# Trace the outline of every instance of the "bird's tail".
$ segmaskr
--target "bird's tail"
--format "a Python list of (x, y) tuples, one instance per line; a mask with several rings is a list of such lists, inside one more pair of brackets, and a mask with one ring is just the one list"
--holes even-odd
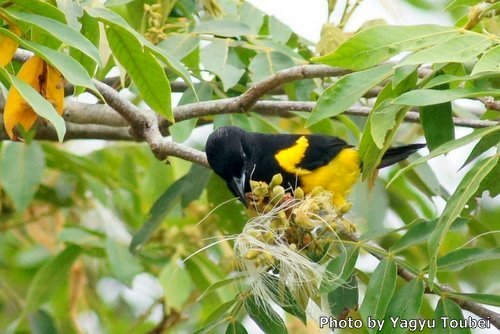
[(426, 144), (411, 144), (397, 147), (389, 148), (382, 158), (381, 162), (377, 168), (383, 168), (405, 159), (410, 155), (414, 153), (418, 150), (426, 146)]

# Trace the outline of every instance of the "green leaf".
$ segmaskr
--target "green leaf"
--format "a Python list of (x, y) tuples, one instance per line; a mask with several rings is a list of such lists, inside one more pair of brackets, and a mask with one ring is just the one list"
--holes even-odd
[(272, 308), (266, 301), (262, 300), (256, 301), (254, 296), (250, 296), (245, 299), (244, 304), (249, 316), (265, 333), (280, 334), (287, 334), (288, 332), (286, 326), (281, 318)]
[(488, 191), (491, 198), (497, 197), (500, 193), (500, 182), (498, 182), (499, 177), (500, 173), (500, 163), (497, 163), (495, 167), (485, 176), (475, 194), (471, 198), (468, 203), (469, 207), (469, 213), (471, 209), (477, 205), (477, 201), (474, 200), (475, 197), (480, 197), (484, 191)]
[(428, 250), (430, 258), (429, 265), (429, 282), (430, 288), (432, 288), (437, 270), (437, 262), (438, 252), (448, 230), (463, 209), (468, 200), (477, 190), (482, 180), (497, 163), (500, 157), (493, 156), (478, 163), (467, 173), (461, 181), (456, 190), (451, 196), (447, 202), (442, 214), (439, 219), (435, 228), (428, 241)]
[(396, 125), (396, 118), (401, 110), (401, 106), (399, 105), (390, 104), (390, 101), (385, 101), (385, 102), (372, 109), (372, 118), (370, 122), (371, 128), (371, 135), (375, 144), (379, 149), (383, 148), (386, 138), (387, 132), (391, 129)]
[(180, 313), (183, 310), (192, 290), (192, 284), (190, 276), (184, 267), (179, 264), (180, 260), (174, 257), (167, 264), (160, 273), (159, 280), (164, 290), (165, 303), (167, 310), (167, 314), (173, 309)]
[(452, 101), (461, 98), (465, 98), (485, 96), (500, 96), (500, 89), (491, 89), (469, 88), (457, 88), (455, 89), (444, 90), (422, 89), (410, 91), (393, 100), (393, 103), (414, 106), (425, 106), (438, 104)]
[(135, 235), (134, 235), (130, 245), (130, 250), (134, 252), (138, 251), (149, 238), (167, 215), (180, 200), (182, 190), (185, 182), (189, 182), (188, 178), (184, 177), (175, 182), (159, 197), (150, 210), (148, 214), (148, 218), (144, 224)]
[(109, 0), (105, 1), (105, 7), (120, 6), (125, 5), (130, 3), (134, 1), (135, 0)]
[(220, 230), (225, 232), (225, 234), (235, 234), (240, 233), (248, 217), (243, 211), (244, 207), (239, 201), (236, 201), (234, 196), (228, 189), (226, 184), (219, 176), (212, 172), (207, 187), (207, 199), (209, 204), (215, 207), (223, 203), (227, 203), (215, 212), (220, 219), (221, 220), (217, 224)]
[(91, 247), (104, 248), (103, 235), (98, 233), (93, 230), (86, 229), (82, 227), (78, 226), (79, 227), (68, 227), (64, 228), (58, 236), (58, 240), (79, 246), (83, 248), (87, 247)]
[(34, 26), (44, 31), (50, 35), (72, 47), (76, 48), (96, 62), (101, 67), (101, 61), (98, 50), (90, 41), (77, 31), (64, 24), (61, 23), (53, 19), (38, 15), (25, 12), (19, 12), (11, 10), (0, 10), (3, 13), (15, 20), (29, 24), (30, 26)]
[(198, 296), (197, 301), (199, 301), (205, 297), (207, 295), (219, 289), (228, 285), (230, 285), (238, 283), (246, 278), (245, 274), (240, 276), (233, 277), (226, 279), (222, 280), (212, 284), (204, 291)]
[(131, 33), (135, 34), (136, 38), (139, 40), (140, 34), (131, 27), (130, 26), (125, 19), (113, 11), (106, 8), (100, 8), (86, 7), (85, 10), (89, 15), (98, 19), (108, 24), (121, 26), (126, 29)]
[(289, 26), (283, 23), (273, 16), (269, 16), (268, 19), (269, 31), (273, 41), (283, 44), (286, 44), (288, 40), (289, 40), (293, 33)]
[(216, 36), (230, 37), (234, 37), (251, 34), (251, 30), (250, 27), (243, 23), (235, 21), (225, 20), (213, 20), (199, 23), (193, 30), (194, 33), (205, 34), (212, 34)]
[(39, 0), (13, 0), (12, 2), (22, 9), (26, 12), (30, 12), (38, 14), (58, 21), (64, 24), (66, 21), (64, 12), (59, 9), (51, 4), (47, 2)]
[(133, 34), (123, 27), (116, 25), (112, 25), (107, 28), (106, 35), (113, 54), (119, 62), (126, 70), (137, 87), (144, 101), (154, 110), (171, 122), (174, 122), (174, 120), (171, 103), (171, 90), (169, 82), (163, 69), (156, 59), (150, 53), (145, 51), (143, 47)]
[(359, 246), (347, 246), (344, 252), (343, 252), (332, 260), (326, 267), (327, 275), (331, 275), (331, 279), (322, 281), (320, 288), (320, 293), (328, 293), (345, 284), (352, 274), (359, 254)]
[(415, 160), (409, 165), (403, 168), (396, 173), (388, 183), (387, 187), (389, 187), (393, 181), (410, 169), (425, 162), (430, 159), (443, 154), (447, 153), (452, 150), (457, 148), (463, 146), (468, 143), (481, 138), (491, 133), (495, 132), (500, 131), (500, 126), (495, 126), (476, 130), (472, 133), (468, 135), (442, 145), (434, 150), (428, 155)]
[(406, 333), (408, 329), (400, 325), (393, 326), (391, 319), (396, 319), (396, 317), (406, 320), (417, 319), (422, 304), (424, 292), (424, 283), (414, 278), (413, 280), (405, 284), (400, 290), (395, 293), (390, 302), (387, 309), (384, 326), (381, 333), (388, 334), (401, 334)]
[(473, 6), (483, 1), (481, 0), (453, 0), (453, 1), (449, 3), (449, 5), (444, 9), (447, 11), (449, 11), (456, 8), (464, 6)]
[(483, 153), (492, 148), (496, 146), (500, 143), (500, 131), (498, 132), (494, 132), (482, 137), (472, 150), (468, 157), (464, 163), (461, 168), (462, 168), (468, 164), (479, 156)]
[(180, 200), (182, 195), (187, 188), (193, 191), (193, 188), (203, 189), (200, 185), (200, 179), (203, 180), (208, 177), (207, 174), (210, 175), (210, 170), (197, 165), (193, 165), (187, 174), (173, 183), (158, 199), (151, 208), (148, 214), (148, 219), (140, 229), (134, 236), (130, 245), (130, 250), (134, 252), (138, 251), (141, 246), (146, 242), (162, 221)]
[(76, 31), (80, 31), (82, 25), (79, 21), (79, 18), (81, 18), (84, 12), (82, 8), (79, 3), (71, 0), (56, 0), (57, 5), (65, 15), (66, 21), (69, 27), (70, 27)]
[(212, 43), (202, 49), (201, 50), (201, 61), (204, 67), (209, 71), (217, 75), (222, 82), (225, 92), (238, 83), (239, 79), (241, 78), (245, 71), (244, 69), (236, 67), (228, 62), (230, 50), (228, 44), (230, 40), (215, 39)]
[[(276, 41), (269, 39), (259, 39), (252, 43), (256, 46), (261, 47), (269, 52), (276, 52), (285, 55), (293, 61), (293, 65), (300, 64), (305, 64), (306, 62), (303, 56), (299, 53), (298, 53), (292, 48), (290, 46), (278, 43)], [(289, 60), (283, 57), (281, 62), (285, 64), (289, 62)], [(244, 58), (251, 57), (251, 53), (247, 52), (248, 56)], [(238, 48), (235, 50), (240, 51)], [(261, 54), (260, 52), (257, 56)], [(291, 66), (285, 67), (287, 68)], [(276, 59), (279, 60), (279, 58)]]
[(460, 63), (470, 61), (487, 49), (491, 44), (492, 40), (485, 35), (471, 32), (452, 37), (447, 40), (423, 50), (412, 54), (406, 58), (401, 63), (401, 65), (419, 64), (426, 63), (444, 63), (455, 62)]
[(412, 227), (395, 243), (391, 246), (390, 251), (396, 253), (408, 248), (425, 242), (434, 229), (436, 225), (436, 221), (434, 220), (432, 221), (423, 221), (417, 223)]
[(54, 295), (68, 280), (68, 275), (71, 267), (80, 254), (81, 250), (78, 246), (70, 246), (64, 250), (45, 264), (38, 270), (33, 279), (28, 290), (27, 294), (25, 307), (23, 311), (23, 316), (34, 311), (39, 308), (42, 304), (50, 300)]
[(188, 34), (169, 34), (166, 38), (159, 43), (158, 46), (161, 49), (169, 52), (175, 59), (180, 60), (187, 56), (197, 48), (199, 47), (200, 40), (199, 37)]
[(195, 333), (203, 332), (207, 332), (202, 330), (205, 328), (211, 328), (218, 325), (223, 322), (228, 321), (222, 317), (230, 312), (232, 308), (236, 305), (241, 304), (238, 298), (234, 298), (226, 302), (222, 303), (214, 309), (212, 313), (208, 316), (204, 323), (203, 322), (204, 327)]
[(401, 81), (394, 87), (393, 83), (388, 82), (379, 94), (365, 125), (365, 129), (361, 138), (359, 148), (360, 155), (363, 162), (362, 178), (365, 179), (370, 176), (374, 175), (376, 169), (380, 163), (383, 156), (389, 147), (399, 127), (403, 120), (408, 108), (399, 106), (395, 107), (391, 107), (391, 102), (393, 98), (399, 95), (403, 92), (414, 87), (418, 78), (416, 71), (407, 76), (407, 78)]
[[(393, 260), (385, 258), (379, 264), (373, 273), (367, 286), (365, 296), (360, 307), (360, 313), (362, 318), (366, 324), (368, 317), (376, 319), (384, 319), (385, 317), (387, 308), (395, 290), (397, 275), (397, 268), (395, 263)], [(376, 331), (372, 328), (368, 328), (370, 333), (374, 333)]]
[(257, 35), (261, 29), (262, 25), (264, 21), (264, 13), (248, 2), (244, 2), (241, 6), (239, 11), (240, 13), (239, 17), (239, 21), (247, 25), (250, 29), (252, 34)]
[(449, 74), (440, 74), (435, 76), (426, 83), (423, 87), (424, 88), (431, 88), (445, 84), (456, 83), (473, 79), (473, 77), (469, 76), (460, 76)]
[[(81, 23), (82, 25), (81, 32), (85, 38), (86, 38), (94, 45), (98, 46), (100, 37), (100, 32), (98, 23), (96, 19), (84, 12), (81, 18)], [(76, 48), (70, 48), (70, 55), (86, 69), (89, 76), (93, 77), (95, 73), (97, 68), (97, 64), (90, 57), (83, 53), (80, 49)]]
[(403, 51), (411, 51), (425, 48), (444, 41), (460, 33), (457, 29), (443, 26), (433, 25), (393, 26), (381, 25), (362, 30), (346, 41), (331, 53), (321, 57), (312, 58), (313, 61), (323, 63), (332, 66), (338, 66), (354, 70), (360, 70), (372, 67), (398, 54)]
[[(455, 127), (453, 122), (451, 102), (447, 102), (443, 103), (421, 107), (420, 112), (420, 120), (423, 128), (427, 146), (431, 151), (436, 148), (445, 143), (454, 140), (455, 136), (454, 129)], [(446, 90), (450, 85), (445, 84), (438, 87), (436, 89)]]
[(459, 270), (469, 265), (483, 261), (494, 260), (500, 260), (500, 247), (498, 248), (489, 249), (477, 248), (466, 248), (453, 251), (437, 259), (437, 264), (439, 271), (454, 271)]
[(352, 275), (351, 277), (345, 285), (341, 286), (329, 293), (328, 293), (327, 297), (329, 306), (330, 313), (337, 318), (343, 313), (347, 311), (356, 310), (358, 306), (358, 284), (355, 275)]
[(59, 141), (62, 142), (66, 132), (66, 128), (64, 120), (61, 115), (59, 115), (52, 104), (44, 98), (35, 90), (25, 82), (9, 74), (4, 68), (0, 68), (0, 75), (7, 79), (18, 91), (23, 98), (32, 108), (36, 114), (44, 118), (52, 124), (56, 131)]
[(37, 54), (47, 62), (60, 71), (64, 78), (76, 86), (80, 86), (88, 88), (94, 91), (97, 91), (88, 74), (83, 66), (69, 56), (63, 53), (33, 42), (22, 39), (7, 29), (0, 28), (0, 33), (15, 41), (21, 45)]
[(31, 334), (56, 334), (60, 331), (58, 331), (52, 316), (42, 309), (38, 309), (37, 311), (29, 315), (28, 318), (30, 324)]
[(44, 155), (39, 143), (34, 141), (30, 144), (18, 143), (15, 142), (7, 144), (1, 156), (0, 167), (1, 172), (0, 177), (3, 187), (5, 191), (13, 201), (17, 211), (22, 212), (26, 209), (33, 198), (38, 188), (42, 178), (45, 167), (45, 160)]
[(165, 50), (158, 47), (147, 41), (143, 37), (143, 42), (148, 50), (159, 60), (171, 70), (180, 77), (181, 77), (190, 89), (194, 90), (194, 86), (189, 73), (182, 63), (175, 58), (175, 57)]
[(112, 238), (108, 237), (106, 241), (105, 246), (107, 256), (111, 271), (115, 278), (127, 285), (130, 286), (134, 277), (143, 271), (142, 267), (138, 259), (132, 255), (127, 247), (123, 244), (116, 240)]
[[(462, 310), (458, 304), (451, 300), (447, 298), (441, 298), (439, 301), (435, 310), (436, 327), (433, 331), (437, 334), (470, 334), (471, 332), (470, 328), (453, 328), (449, 326), (449, 320), (456, 320), (458, 321), (464, 319), (463, 316)], [(441, 318), (448, 318), (446, 328), (444, 325), (444, 320)]]
[[(418, 65), (407, 65), (405, 66), (400, 66), (396, 68), (392, 82), (392, 87), (393, 91), (395, 89), (405, 81), (406, 81), (413, 75), (414, 75), (418, 68)], [(417, 79), (418, 77), (418, 72), (417, 74)], [(415, 82), (416, 84), (416, 79)]]
[(225, 334), (246, 334), (248, 333), (243, 325), (237, 321), (231, 321), (228, 325), (226, 329)]
[(186, 207), (193, 201), (199, 198), (205, 189), (207, 184), (209, 180), (210, 175), (212, 174), (210, 169), (198, 165), (194, 165), (188, 173), (191, 179), (189, 182), (185, 182), (182, 190), (181, 197), (181, 206)]
[(353, 105), (356, 102), (370, 89), (389, 77), (393, 73), (392, 65), (386, 64), (364, 71), (348, 74), (343, 77), (323, 92), (319, 98), (307, 121), (306, 126), (310, 126), (326, 118), (337, 116)]
[(471, 76), (483, 73), (496, 72), (500, 72), (500, 45), (498, 45), (485, 52), (476, 64), (471, 72)]
[(500, 307), (500, 295), (483, 294), (475, 293), (462, 293), (452, 292), (454, 293), (449, 293), (449, 295), (455, 297), (472, 301), (482, 304), (485, 304)]
[[(194, 89), (190, 76), (184, 66), (165, 50), (151, 43), (135, 30), (120, 16), (111, 10), (104, 8), (86, 8), (86, 11), (90, 16), (94, 17), (112, 27), (117, 27), (118, 31), (126, 30), (128, 33), (128, 38), (135, 38), (134, 44), (141, 43), (141, 48), (145, 48), (144, 53), (150, 53), (166, 65), (182, 78), (191, 89)], [(170, 86), (168, 91), (170, 93)], [(147, 58), (151, 57), (145, 56)]]
[(287, 55), (281, 52), (271, 51), (273, 52), (268, 52), (260, 53), (252, 59), (248, 68), (251, 74), (252, 80), (253, 82), (257, 82), (261, 81), (277, 72), (294, 66), (295, 64), (293, 60)]

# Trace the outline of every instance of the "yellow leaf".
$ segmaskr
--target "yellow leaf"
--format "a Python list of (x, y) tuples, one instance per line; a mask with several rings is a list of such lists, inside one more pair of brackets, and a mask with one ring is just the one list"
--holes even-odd
[[(0, 35), (0, 50), (2, 50), (0, 53), (0, 66), (3, 67), (9, 63), (13, 57), (18, 47), (18, 43), (14, 41), (7, 37)], [(14, 25), (9, 25), (9, 29), (17, 35), (19, 36), (21, 33), (20, 29)]]
[[(20, 124), (25, 130), (29, 130), (33, 125), (37, 117), (37, 115), (21, 95), (15, 87), (11, 86), (6, 101), (4, 112), (4, 125), (8, 136), (12, 139), (18, 139), (13, 135), (13, 130), (16, 125)], [(25, 82), (39, 92), (40, 92), (43, 87), (44, 79), (44, 69), (46, 69), (46, 65), (42, 59), (36, 56), (33, 56), (24, 63), (17, 76), (21, 80)]]
[(48, 70), (47, 81), (45, 91), (45, 97), (55, 108), (58, 113), (62, 115), (63, 111), (64, 101), (64, 79), (60, 72), (55, 69), (51, 66), (47, 65)]

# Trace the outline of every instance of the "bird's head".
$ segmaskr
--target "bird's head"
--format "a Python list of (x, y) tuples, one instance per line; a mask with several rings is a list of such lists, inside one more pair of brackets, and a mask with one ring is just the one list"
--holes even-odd
[(231, 125), (226, 127), (222, 127), (213, 132), (208, 138), (205, 149), (210, 167), (222, 178), (225, 180), (228, 187), (235, 196), (247, 207), (245, 195), (246, 169), (246, 155), (244, 149), (244, 143), (245, 131), (239, 128)]

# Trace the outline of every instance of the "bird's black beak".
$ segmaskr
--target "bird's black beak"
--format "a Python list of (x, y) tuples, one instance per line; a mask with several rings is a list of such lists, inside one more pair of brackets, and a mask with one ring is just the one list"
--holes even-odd
[(245, 194), (245, 173), (244, 173), (239, 177), (232, 177), (228, 184), (229, 189), (233, 192), (234, 195), (238, 197), (238, 199), (246, 206), (244, 207), (248, 207)]

